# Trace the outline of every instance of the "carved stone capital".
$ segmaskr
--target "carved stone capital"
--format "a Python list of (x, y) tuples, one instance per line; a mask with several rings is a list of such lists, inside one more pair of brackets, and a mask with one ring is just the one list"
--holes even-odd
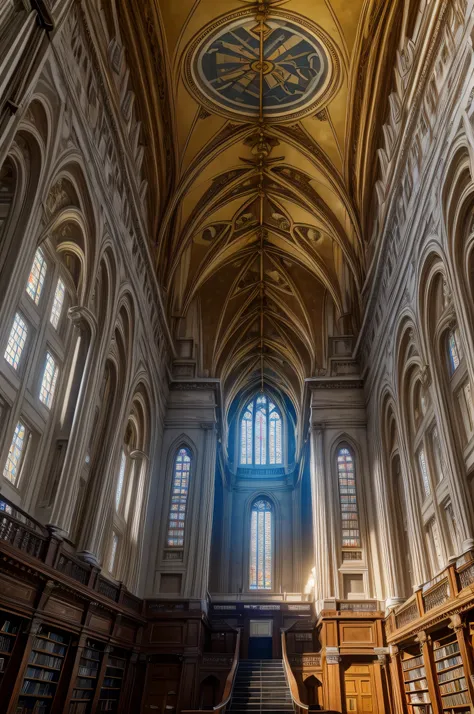
[(430, 636), (425, 632), (427, 631), (421, 631), (419, 632), (418, 632), (415, 638), (416, 641), (419, 642), (422, 647), (431, 641), (431, 640)]
[(71, 306), (68, 311), (68, 317), (75, 326), (82, 331), (90, 331), (91, 337), (95, 336), (97, 329), (97, 321), (95, 316), (89, 309), (84, 306)]
[(339, 665), (342, 659), (339, 653), (339, 647), (326, 647), (326, 663), (329, 665)]
[(465, 628), (466, 624), (463, 620), (461, 614), (457, 613), (454, 614), (449, 617), (451, 622), (448, 627), (453, 630), (455, 632), (457, 632)]
[(144, 460), (148, 461), (149, 460), (149, 456), (144, 452), (140, 450), (137, 449), (130, 452), (130, 459), (139, 461)]

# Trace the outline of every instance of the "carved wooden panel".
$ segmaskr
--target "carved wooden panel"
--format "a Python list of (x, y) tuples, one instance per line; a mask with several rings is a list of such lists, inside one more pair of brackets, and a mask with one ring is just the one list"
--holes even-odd
[(341, 646), (361, 645), (366, 646), (376, 646), (376, 636), (375, 629), (372, 623), (341, 623), (340, 628), (341, 642)]
[(183, 644), (183, 625), (162, 625), (157, 623), (152, 626), (150, 636), (150, 643), (175, 644)]
[(79, 623), (81, 622), (83, 614), (83, 609), (72, 604), (51, 596), (44, 607), (45, 612), (47, 612), (65, 619), (72, 622)]
[(0, 594), (11, 600), (19, 600), (25, 603), (32, 604), (35, 598), (36, 592), (36, 588), (23, 582), (15, 580), (2, 573), (0, 579)]

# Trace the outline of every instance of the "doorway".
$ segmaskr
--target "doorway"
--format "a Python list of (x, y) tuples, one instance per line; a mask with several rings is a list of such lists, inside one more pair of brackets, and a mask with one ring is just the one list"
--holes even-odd
[(261, 660), (264, 659), (272, 659), (273, 651), (273, 620), (250, 620), (250, 629), (248, 647), (248, 658)]
[(376, 702), (375, 684), (373, 674), (373, 667), (369, 664), (364, 664), (356, 665), (352, 664), (345, 672), (344, 676), (346, 707), (348, 714), (377, 714), (378, 710)]

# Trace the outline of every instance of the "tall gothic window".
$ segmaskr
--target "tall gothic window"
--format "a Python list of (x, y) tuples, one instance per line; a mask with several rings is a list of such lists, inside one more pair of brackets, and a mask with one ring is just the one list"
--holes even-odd
[(184, 540), (185, 523), (189, 486), (189, 482), (191, 466), (191, 454), (189, 450), (185, 448), (181, 448), (178, 452), (175, 460), (174, 467), (171, 502), (168, 525), (167, 538), (167, 547), (184, 547)]
[(255, 501), (251, 509), (250, 540), (250, 590), (272, 590), (272, 508), (271, 503), (267, 500), (262, 498)]
[(450, 331), (448, 335), (448, 347), (450, 370), (452, 375), (457, 370), (460, 364), (462, 358), (462, 354), (460, 342), (458, 329), (457, 328)]
[(338, 450), (337, 459), (342, 531), (342, 548), (361, 548), (361, 543), (359, 517), (357, 501), (355, 476), (354, 461), (351, 451), (347, 447), (343, 447)]
[(282, 453), (282, 420), (278, 408), (263, 394), (258, 394), (245, 408), (242, 415), (240, 425), (240, 465), (279, 465), (283, 464)]

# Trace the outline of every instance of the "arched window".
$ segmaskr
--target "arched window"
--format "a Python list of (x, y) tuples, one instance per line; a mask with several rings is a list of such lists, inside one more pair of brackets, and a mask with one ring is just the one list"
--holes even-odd
[(175, 460), (173, 478), (171, 501), (167, 534), (167, 547), (184, 547), (184, 542), (185, 523), (189, 486), (189, 481), (191, 466), (191, 454), (189, 450), (185, 448), (181, 448), (178, 452)]
[(245, 408), (242, 415), (240, 425), (240, 465), (255, 465), (259, 466), (270, 465), (279, 465), (283, 464), (282, 451), (282, 421), (280, 413), (275, 404), (268, 399), (266, 395), (261, 394), (253, 399)]
[(448, 335), (447, 340), (449, 359), (449, 363), (451, 375), (457, 370), (460, 364), (462, 357), (462, 353), (458, 329), (456, 328), (449, 331)]
[(357, 500), (355, 477), (354, 460), (351, 451), (346, 447), (341, 447), (337, 453), (337, 462), (341, 513), (342, 543), (342, 548), (361, 548), (361, 543), (359, 519)]
[(272, 508), (271, 503), (267, 500), (262, 498), (255, 501), (251, 509), (250, 538), (250, 590), (272, 590), (272, 554), (273, 550), (272, 543)]

